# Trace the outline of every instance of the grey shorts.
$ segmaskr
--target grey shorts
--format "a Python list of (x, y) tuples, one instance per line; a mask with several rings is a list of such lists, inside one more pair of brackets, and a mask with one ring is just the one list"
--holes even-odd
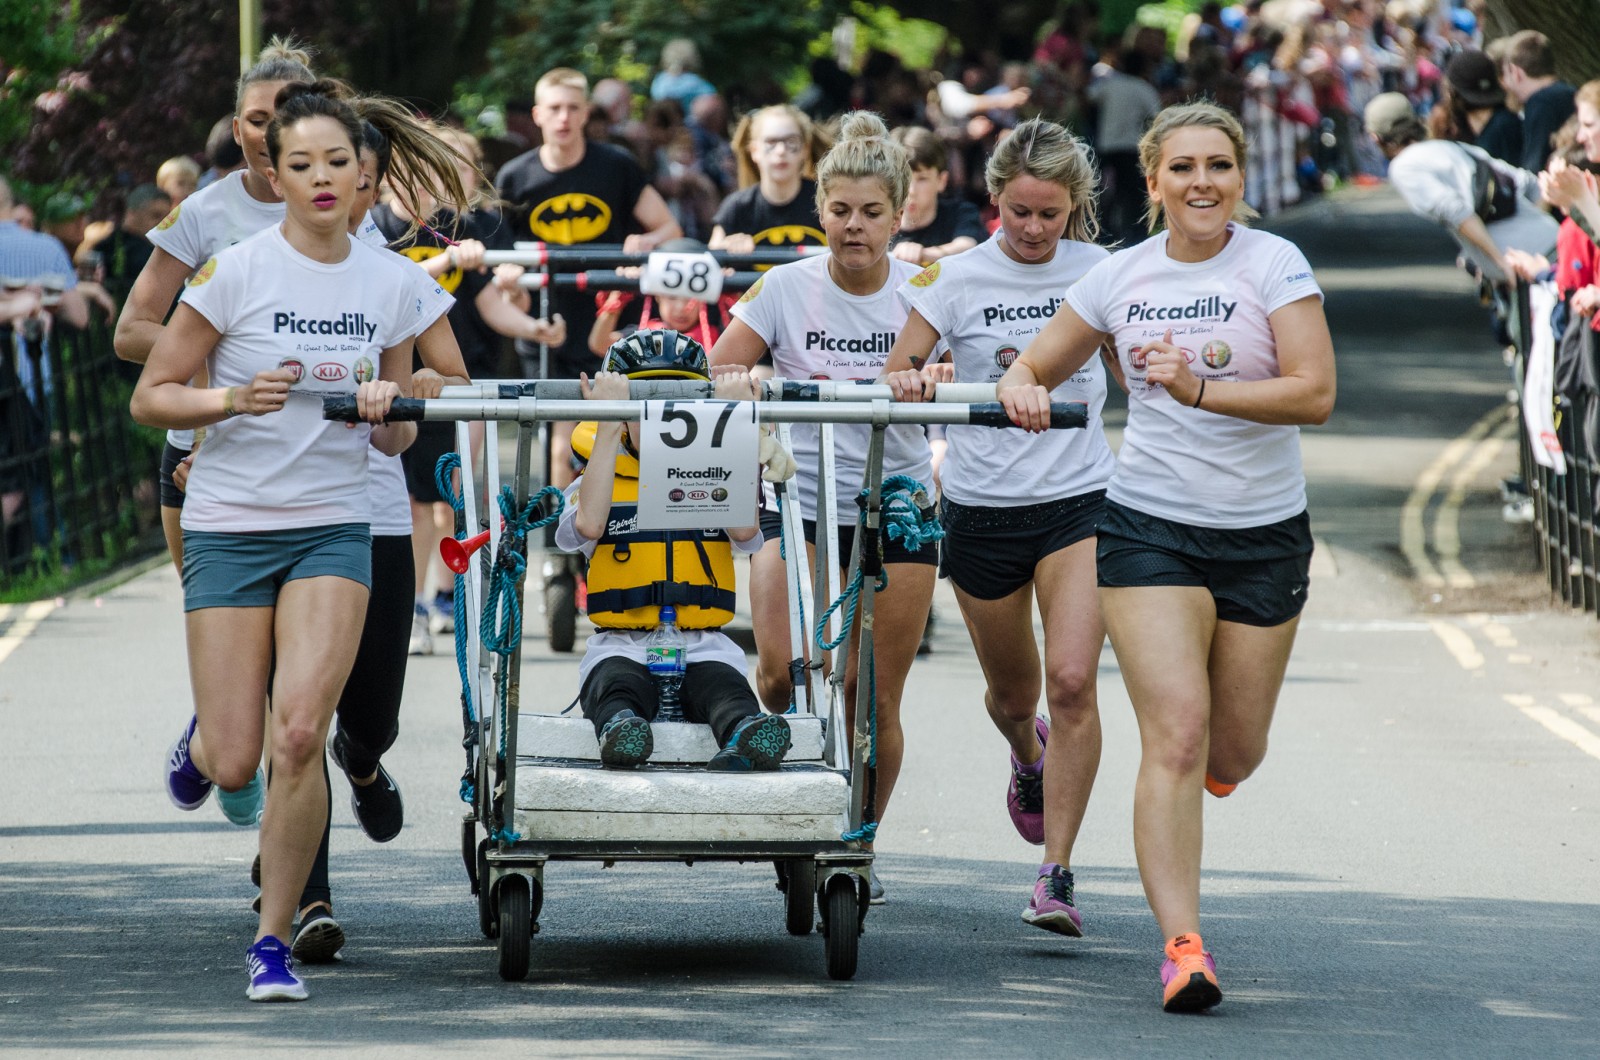
[(240, 533), (184, 531), (184, 560), (182, 576), (185, 612), (214, 607), (259, 607), (275, 605), (281, 587), (290, 580), (333, 575), (355, 581), (371, 591), (372, 542), (368, 523), (349, 523), (305, 528)]

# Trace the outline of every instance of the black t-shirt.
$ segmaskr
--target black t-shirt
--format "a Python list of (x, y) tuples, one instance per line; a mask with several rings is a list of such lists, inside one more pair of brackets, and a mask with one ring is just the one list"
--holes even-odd
[(758, 249), (799, 245), (826, 246), (826, 241), (816, 209), (816, 181), (802, 178), (798, 195), (788, 203), (781, 205), (773, 204), (762, 195), (759, 184), (750, 186), (732, 194), (724, 201), (713, 218), (713, 223), (723, 229), (724, 233), (751, 235)]
[[(631, 155), (614, 146), (588, 142), (583, 158), (574, 166), (553, 173), (545, 167), (536, 148), (507, 162), (497, 174), (496, 189), (506, 205), (505, 217), (512, 239), (567, 245), (587, 243), (619, 244), (641, 230), (633, 213), (647, 185), (645, 171)], [(562, 314), (567, 324), (567, 342), (551, 354), (572, 369), (580, 365), (592, 368), (596, 360), (588, 349), (588, 339), (596, 314), (592, 293), (560, 288), (550, 291), (550, 312)], [(519, 353), (537, 354), (537, 345), (517, 342)]]
[(104, 286), (120, 302), (125, 300), (135, 281), (152, 254), (154, 247), (141, 233), (131, 233), (119, 227), (94, 248), (101, 254), (104, 270)]
[[(477, 239), (490, 249), (510, 249), (511, 243), (498, 214), (491, 211), (473, 211), (458, 220), (454, 213), (442, 210), (429, 220), (430, 228), (419, 228), (415, 234), (408, 236), (409, 223), (401, 218), (387, 205), (377, 205), (371, 212), (372, 220), (389, 241), (391, 248), (419, 263), (444, 253), (448, 245), (435, 231), (456, 240)], [(490, 272), (453, 269), (438, 276), (438, 285), (457, 300), (448, 315), (469, 375), (492, 377), (498, 372), (501, 337), (484, 322), (476, 307), (476, 297), (493, 280)], [(414, 356), (414, 368), (421, 368), (420, 357)]]
[(1495, 109), (1487, 123), (1472, 142), (1492, 156), (1514, 166), (1520, 165), (1523, 153), (1523, 133), (1522, 120), (1505, 106)]
[(1552, 151), (1551, 141), (1553, 136), (1575, 112), (1574, 87), (1563, 82), (1555, 82), (1536, 92), (1525, 101), (1523, 109), (1523, 150), (1521, 168), (1537, 173), (1543, 170)]
[(951, 197), (940, 197), (937, 201), (936, 213), (931, 222), (923, 228), (913, 230), (902, 228), (892, 240), (891, 246), (904, 242), (913, 242), (926, 246), (940, 246), (962, 236), (967, 236), (980, 243), (986, 240), (989, 234), (983, 224), (976, 206), (964, 199)]

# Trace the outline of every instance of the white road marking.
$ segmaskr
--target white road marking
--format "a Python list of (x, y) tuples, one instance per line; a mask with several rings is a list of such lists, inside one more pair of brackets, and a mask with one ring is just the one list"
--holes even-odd
[(1433, 621), (1428, 624), (1461, 667), (1469, 672), (1482, 669), (1486, 661), (1469, 634), (1458, 626), (1440, 621)]
[(1560, 693), (1558, 698), (1567, 706), (1581, 707), (1590, 704), (1594, 702), (1592, 696), (1582, 693)]
[[(56, 608), (54, 601), (38, 601), (26, 606), (21, 613), (0, 638), (0, 663), (4, 661), (37, 627), (46, 615)], [(0, 613), (0, 624), (10, 618), (15, 611), (13, 605), (6, 605), (5, 610)]]

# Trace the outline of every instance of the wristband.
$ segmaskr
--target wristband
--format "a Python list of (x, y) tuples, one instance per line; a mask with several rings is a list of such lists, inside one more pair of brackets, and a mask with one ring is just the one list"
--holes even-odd
[(446, 255), (452, 270), (460, 270), (456, 249), (453, 245), (446, 248)]
[(1201, 401), (1205, 392), (1206, 380), (1203, 376), (1200, 381), (1200, 387), (1196, 398), (1191, 407), (1196, 409), (1200, 408)]
[(230, 386), (225, 389), (223, 400), (223, 410), (224, 418), (231, 418), (238, 414), (238, 410), (234, 406), (235, 387)]

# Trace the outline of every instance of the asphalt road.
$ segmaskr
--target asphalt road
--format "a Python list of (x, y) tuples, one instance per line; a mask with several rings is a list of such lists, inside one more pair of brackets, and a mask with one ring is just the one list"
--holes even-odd
[[(1600, 733), (1595, 622), (1546, 604), (1525, 529), (1503, 523), (1494, 484), (1512, 469), (1512, 445), (1474, 444), (1429, 493), (1416, 488), (1454, 441), (1502, 402), (1508, 378), (1448, 242), (1377, 191), (1316, 205), (1272, 226), (1304, 246), (1324, 285), (1340, 358), (1340, 401), (1332, 424), (1304, 433), (1318, 565), (1265, 766), (1228, 801), (1208, 803), (1203, 915), (1227, 1000), (1209, 1017), (1166, 1017), (1158, 1007), (1159, 935), (1140, 892), (1129, 833), (1137, 737), (1111, 652), (1101, 658), (1105, 756), (1074, 863), (1089, 936), (1066, 941), (1020, 923), (1037, 855), (1012, 832), (1003, 807), (1007, 755), (981, 710), (982, 687), (952, 600), (942, 590), (935, 652), (914, 666), (907, 695), (908, 766), (878, 850), (890, 901), (869, 914), (855, 981), (828, 981), (819, 937), (790, 938), (768, 865), (554, 866), (527, 982), (501, 982), (492, 944), (481, 938), (457, 851), (459, 743), (454, 661), (446, 655), (411, 660), (401, 741), (386, 761), (407, 795), (407, 829), (393, 844), (375, 847), (353, 825), (342, 780), (335, 780), (334, 881), (337, 911), (351, 938), (340, 965), (308, 969), (312, 1001), (285, 1007), (245, 1003), (242, 956), (253, 930), (247, 872), (255, 841), (209, 806), (185, 815), (168, 805), (158, 784), (165, 748), (190, 711), (177, 580), (167, 567), (61, 607), (0, 609), (0, 1049), (9, 1054), (152, 1053), (219, 1056), (330, 1045), (345, 1055), (411, 1056), (509, 1047), (527, 1055), (1168, 1056), (1593, 1056), (1600, 1034), (1592, 993), (1600, 972)], [(524, 677), (525, 706), (559, 707), (575, 692), (574, 658), (549, 655), (530, 616)], [(1423, 551), (1402, 547), (1408, 500)], [(1418, 572), (1464, 570), (1438, 584)]]

